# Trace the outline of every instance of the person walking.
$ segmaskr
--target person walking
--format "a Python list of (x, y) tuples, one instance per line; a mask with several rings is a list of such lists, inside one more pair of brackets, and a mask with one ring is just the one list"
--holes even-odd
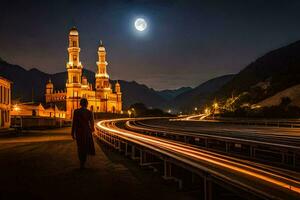
[(93, 138), (92, 134), (94, 131), (94, 122), (93, 113), (89, 110), (87, 109), (88, 103), (87, 99), (83, 98), (80, 100), (80, 104), (81, 108), (74, 110), (72, 123), (72, 127), (71, 134), (73, 139), (76, 140), (78, 153), (78, 157), (80, 162), (80, 169), (84, 169), (87, 157), (87, 155), (95, 155), (95, 151)]

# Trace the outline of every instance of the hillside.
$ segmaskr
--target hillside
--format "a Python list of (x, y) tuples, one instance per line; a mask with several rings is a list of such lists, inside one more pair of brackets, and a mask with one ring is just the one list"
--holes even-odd
[(187, 111), (192, 109), (195, 107), (203, 107), (203, 106), (210, 98), (213, 93), (217, 91), (225, 84), (231, 80), (235, 75), (226, 75), (211, 79), (203, 83), (191, 90), (185, 92), (179, 95), (172, 100), (171, 100), (169, 104), (174, 108), (178, 110)]
[(283, 97), (289, 97), (291, 101), (291, 105), (297, 106), (300, 107), (300, 84), (299, 84), (297, 85), (296, 85), (284, 90), (277, 93), (273, 96), (266, 99), (258, 103), (258, 105), (263, 106), (276, 106), (280, 104)]
[(232, 94), (236, 95), (241, 93), (245, 91), (249, 92), (249, 102), (254, 103), (261, 101), (266, 98), (272, 96), (278, 92), (297, 84), (300, 84), (300, 40), (284, 47), (274, 50), (266, 54), (247, 66), (234, 77), (227, 83), (223, 86), (216, 92), (214, 96), (218, 98), (224, 98), (232, 95)]
[[(62, 72), (53, 74), (48, 74), (40, 71), (34, 68), (26, 71), (23, 67), (16, 65), (10, 64), (1, 59), (0, 60), (0, 75), (12, 81), (13, 82), (12, 89), (12, 98), (17, 99), (24, 102), (27, 101), (31, 101), (33, 96), (33, 101), (44, 101), (45, 85), (48, 81), (50, 77), (55, 87), (55, 89), (61, 90), (65, 88), (65, 84), (67, 75), (66, 72)], [(121, 80), (119, 81), (123, 94), (123, 103), (124, 109), (135, 103), (141, 102), (150, 107), (158, 107), (166, 102), (166, 100), (154, 90), (144, 85), (137, 83), (133, 81), (131, 82)], [(95, 77), (94, 72), (84, 69), (83, 74), (88, 78), (89, 82), (94, 83), (95, 81)], [(116, 81), (112, 81), (113, 84)]]
[(177, 89), (171, 90), (168, 89), (166, 90), (157, 91), (157, 93), (165, 99), (168, 100), (170, 100), (185, 92), (187, 92), (193, 89), (190, 87), (182, 87)]

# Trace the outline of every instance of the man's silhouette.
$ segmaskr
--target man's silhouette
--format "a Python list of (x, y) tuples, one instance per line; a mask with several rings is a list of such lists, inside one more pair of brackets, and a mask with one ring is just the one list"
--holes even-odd
[(92, 132), (94, 132), (94, 124), (93, 113), (87, 109), (88, 103), (87, 99), (83, 98), (80, 100), (80, 104), (81, 108), (74, 110), (71, 135), (73, 139), (76, 139), (78, 151), (78, 155), (80, 162), (80, 168), (84, 170), (86, 159), (87, 159), (87, 155), (95, 155), (95, 151), (93, 139)]

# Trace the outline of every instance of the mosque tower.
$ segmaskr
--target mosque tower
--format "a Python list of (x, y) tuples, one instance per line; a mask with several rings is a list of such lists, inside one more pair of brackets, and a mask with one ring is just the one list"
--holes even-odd
[(73, 118), (72, 117), (73, 110), (79, 108), (79, 103), (81, 95), (80, 93), (81, 89), (82, 65), (79, 58), (80, 49), (79, 46), (79, 36), (78, 31), (74, 26), (71, 30), (70, 28), (69, 37), (69, 44), (68, 51), (69, 59), (66, 65), (68, 76), (68, 78), (66, 84), (67, 93), (66, 94), (66, 107), (67, 113), (66, 113), (69, 118)]
[(117, 81), (115, 85), (115, 92), (117, 96), (117, 103), (116, 107), (117, 105), (116, 110), (117, 112), (121, 112), (122, 108), (122, 97), (121, 88), (119, 82)]
[(46, 102), (50, 102), (51, 100), (51, 96), (53, 93), (54, 89), (53, 82), (52, 84), (51, 79), (49, 79), (48, 83), (46, 85), (46, 95), (45, 93)]
[(100, 45), (98, 49), (98, 62), (96, 62), (96, 63), (98, 67), (97, 72), (95, 75), (96, 83), (95, 82), (96, 92), (96, 98), (104, 99), (108, 99), (108, 94), (112, 92), (111, 87), (109, 81), (109, 76), (107, 73), (107, 69), (106, 69), (108, 62), (107, 64), (106, 57), (106, 51), (102, 42), (103, 41), (100, 41)]

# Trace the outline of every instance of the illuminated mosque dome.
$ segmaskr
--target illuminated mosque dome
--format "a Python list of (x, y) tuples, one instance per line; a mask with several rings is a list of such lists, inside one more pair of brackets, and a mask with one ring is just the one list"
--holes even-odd
[(98, 50), (99, 51), (105, 51), (105, 48), (103, 44), (102, 40), (100, 40), (100, 44)]
[(50, 78), (47, 84), (46, 83), (46, 88), (53, 88), (53, 83), (52, 83)]
[(78, 31), (76, 27), (75, 26), (70, 29), (70, 33), (68, 34), (73, 35), (78, 35)]

